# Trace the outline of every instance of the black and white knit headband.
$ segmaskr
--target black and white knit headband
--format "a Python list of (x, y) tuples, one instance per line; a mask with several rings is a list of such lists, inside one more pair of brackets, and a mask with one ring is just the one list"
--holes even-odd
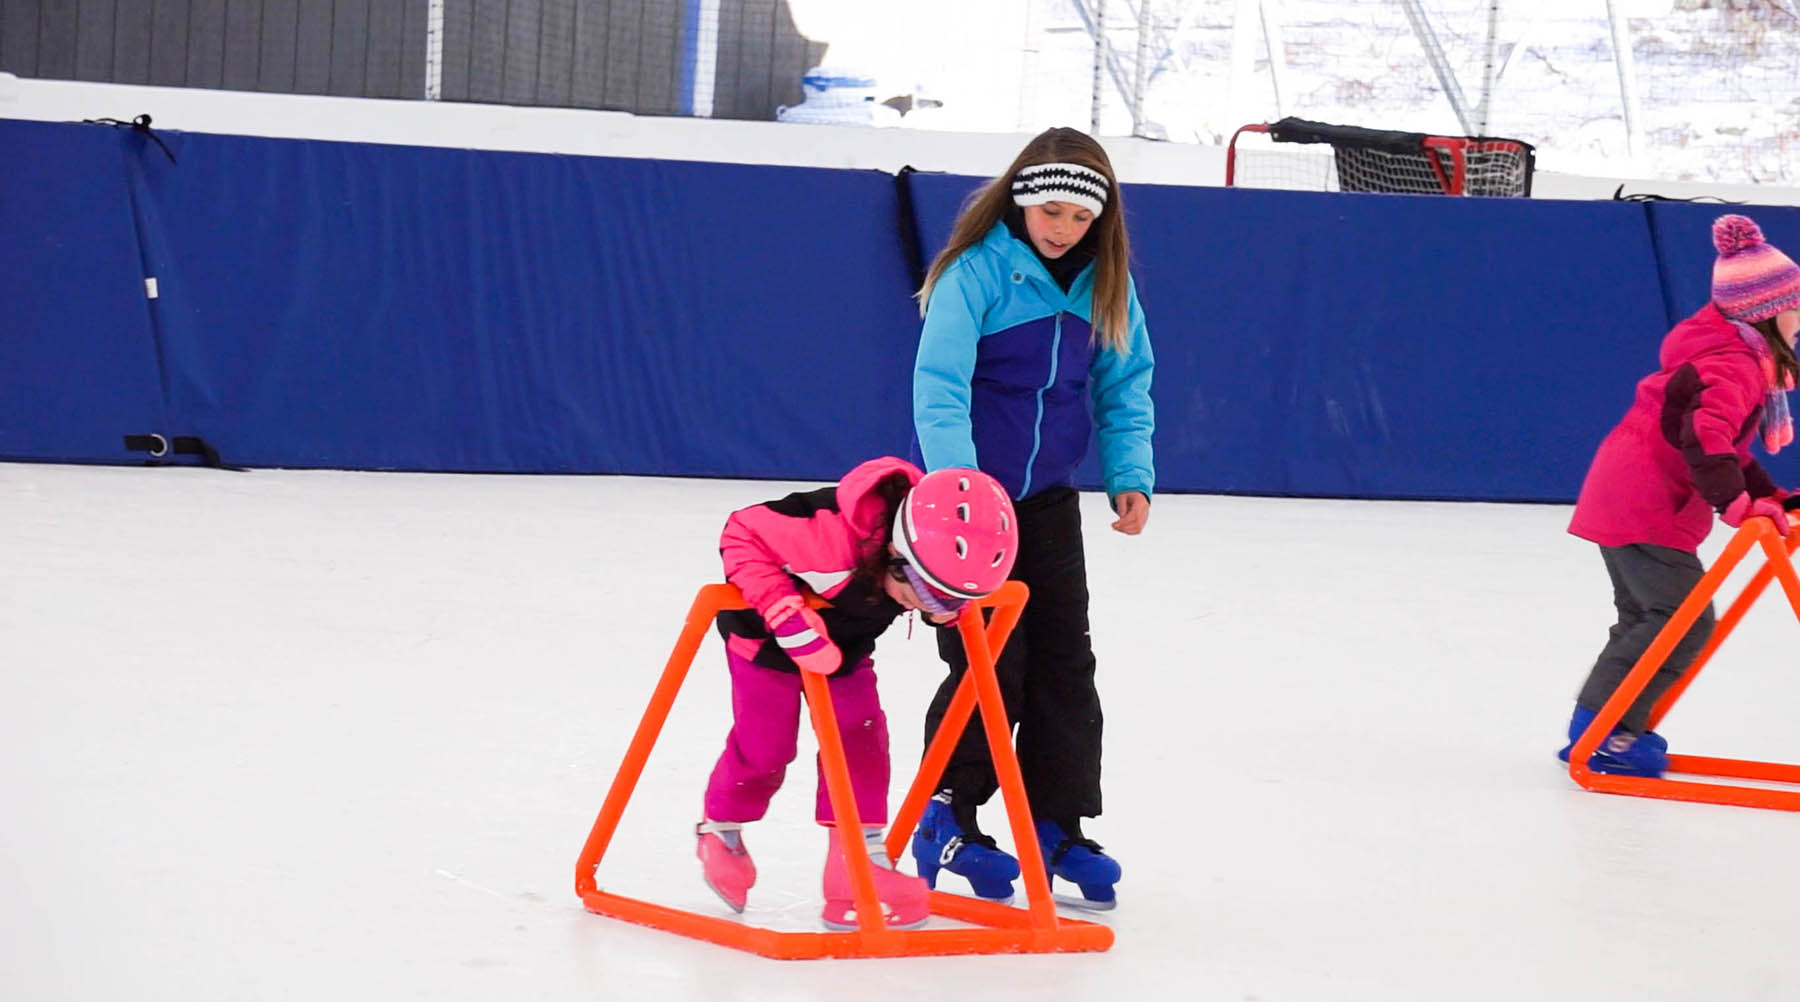
[(1011, 188), (1013, 200), (1019, 206), (1039, 205), (1053, 201), (1066, 202), (1085, 208), (1097, 217), (1103, 212), (1108, 193), (1108, 185), (1105, 176), (1085, 166), (1069, 163), (1045, 163), (1021, 168), (1014, 177)]

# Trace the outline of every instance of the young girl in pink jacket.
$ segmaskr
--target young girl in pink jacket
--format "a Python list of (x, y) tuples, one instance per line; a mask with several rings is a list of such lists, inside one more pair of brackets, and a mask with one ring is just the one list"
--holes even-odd
[[(1733, 528), (1753, 517), (1768, 517), (1784, 536), (1789, 528), (1786, 510), (1800, 503), (1776, 486), (1748, 452), (1757, 436), (1771, 455), (1794, 438), (1785, 396), (1800, 372), (1794, 348), (1800, 325), (1800, 267), (1766, 240), (1756, 223), (1738, 214), (1716, 219), (1712, 233), (1718, 256), (1713, 269), (1712, 302), (1676, 326), (1662, 341), (1659, 370), (1640, 381), (1632, 408), (1601, 445), (1581, 489), (1569, 532), (1598, 544), (1611, 581), (1618, 618), (1577, 699), (1562, 760), (1703, 575), (1696, 549), (1710, 531), (1714, 513)], [(1646, 727), (1655, 702), (1681, 677), (1710, 636), (1716, 620), (1709, 605), (1588, 763), (1595, 772), (1656, 777), (1668, 767), (1667, 742)]]
[[(971, 469), (948, 468), (926, 475), (905, 460), (889, 457), (863, 462), (833, 487), (798, 493), (732, 513), (719, 542), (726, 578), (740, 589), (749, 608), (719, 614), (732, 686), (733, 725), (705, 792), (705, 818), (695, 829), (705, 881), (733, 910), (742, 912), (757, 873), (741, 835), (743, 824), (762, 818), (797, 751), (802, 671), (826, 675), (860, 818), (889, 924), (905, 928), (926, 920), (928, 890), (923, 880), (893, 872), (881, 845), (890, 776), (889, 735), (871, 658), (877, 638), (906, 610), (918, 610), (934, 623), (950, 623), (966, 602), (989, 594), (1005, 582), (1017, 554), (1017, 527), (1010, 497), (992, 477)], [(829, 928), (852, 929), (853, 890), (822, 773), (816, 794), (816, 819), (828, 830), (823, 919)], [(821, 609), (808, 607), (808, 591), (831, 602)]]

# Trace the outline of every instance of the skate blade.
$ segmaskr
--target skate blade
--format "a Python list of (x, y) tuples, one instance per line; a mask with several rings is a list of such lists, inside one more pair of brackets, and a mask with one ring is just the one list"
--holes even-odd
[(1115, 909), (1117, 905), (1117, 899), (1102, 901), (1095, 901), (1083, 897), (1056, 893), (1051, 896), (1057, 905), (1083, 911), (1096, 912), (1110, 911)]
[[(847, 922), (840, 922), (821, 916), (821, 925), (830, 931), (841, 932), (851, 932), (858, 931), (861, 927), (852, 916)], [(884, 915), (884, 924), (888, 930), (907, 930), (916, 929), (924, 926), (929, 919), (929, 914), (911, 923), (898, 923), (890, 916)]]
[(746, 907), (733, 901), (717, 888), (713, 886), (711, 882), (702, 880), (706, 885), (719, 899), (724, 904), (732, 911), (738, 914), (742, 914)]
[(960, 897), (1006, 906), (1012, 906), (1016, 899), (1016, 893), (998, 897), (987, 897), (973, 892), (972, 886), (967, 894), (956, 890), (937, 888), (933, 885), (927, 884), (934, 891)]

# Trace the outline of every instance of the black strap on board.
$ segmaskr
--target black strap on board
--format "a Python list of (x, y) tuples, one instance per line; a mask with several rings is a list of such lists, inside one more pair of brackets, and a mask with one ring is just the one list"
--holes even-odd
[(218, 469), (243, 472), (244, 468), (224, 464), (217, 450), (202, 438), (195, 436), (179, 436), (167, 437), (159, 433), (124, 435), (124, 447), (129, 451), (140, 451), (148, 454), (147, 465), (157, 466), (166, 465), (170, 456), (195, 455), (202, 457), (204, 465)]

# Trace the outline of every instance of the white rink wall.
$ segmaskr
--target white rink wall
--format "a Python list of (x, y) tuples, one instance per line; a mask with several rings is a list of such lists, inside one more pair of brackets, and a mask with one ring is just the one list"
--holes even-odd
[[(584, 155), (895, 171), (902, 167), (983, 176), (1000, 171), (1023, 143), (1020, 134), (973, 133), (634, 116), (620, 112), (415, 101), (394, 101), (39, 80), (0, 74), (0, 118), (43, 121), (74, 121), (104, 117), (126, 120), (148, 113), (155, 127), (193, 132)], [(1800, 205), (1800, 188), (1665, 181), (1636, 177), (1563, 174), (1539, 169), (1533, 192), (1539, 198), (1607, 199), (1622, 185), (1626, 192), (1769, 205)], [(1219, 185), (1223, 181), (1225, 148), (1103, 136), (1120, 178), (1128, 183)]]

